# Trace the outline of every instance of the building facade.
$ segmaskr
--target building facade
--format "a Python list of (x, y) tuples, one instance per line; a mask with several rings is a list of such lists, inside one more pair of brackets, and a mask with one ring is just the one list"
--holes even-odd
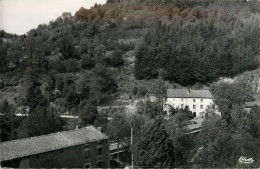
[(215, 109), (215, 104), (214, 106), (213, 98), (211, 94), (208, 90), (194, 90), (188, 89), (190, 90), (184, 89), (168, 89), (167, 92), (167, 98), (164, 105), (164, 111), (167, 111), (169, 114), (170, 106), (171, 106), (175, 108), (182, 108), (184, 109), (187, 105), (189, 109), (192, 113), (193, 113), (194, 117), (204, 117), (206, 109), (210, 107), (214, 109)]
[(29, 138), (10, 141), (0, 143), (0, 151), (1, 149), (0, 158), (2, 167), (21, 168), (109, 168), (110, 166), (109, 138), (105, 135), (93, 127), (91, 126), (89, 127), (83, 128), (76, 130), (71, 131), (67, 131)]

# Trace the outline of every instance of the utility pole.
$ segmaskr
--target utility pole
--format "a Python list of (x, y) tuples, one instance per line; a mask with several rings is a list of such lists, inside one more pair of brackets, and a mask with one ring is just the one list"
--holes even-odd
[(29, 97), (30, 83), (30, 54), (31, 56), (30, 47), (30, 30), (29, 33), (29, 37), (28, 35), (29, 45), (29, 57), (28, 70), (28, 99)]
[[(131, 128), (131, 147), (133, 144), (133, 128)], [(134, 160), (133, 155), (133, 151), (131, 154), (131, 155), (132, 169), (133, 167)]]

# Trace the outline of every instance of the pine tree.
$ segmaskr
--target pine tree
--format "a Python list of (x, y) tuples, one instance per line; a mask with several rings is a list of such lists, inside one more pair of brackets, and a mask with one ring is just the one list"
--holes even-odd
[(145, 123), (141, 130), (136, 134), (133, 145), (131, 149), (134, 155), (134, 164), (135, 166), (146, 167), (154, 167), (158, 166), (163, 167), (168, 167), (173, 166), (174, 160), (174, 148), (170, 139), (163, 124), (162, 119), (156, 119)]

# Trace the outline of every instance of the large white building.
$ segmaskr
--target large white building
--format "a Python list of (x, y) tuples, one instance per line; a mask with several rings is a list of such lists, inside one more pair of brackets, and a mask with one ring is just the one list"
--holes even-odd
[(190, 111), (193, 113), (194, 117), (203, 117), (206, 110), (209, 106), (213, 108), (215, 108), (214, 102), (213, 101), (213, 97), (210, 92), (211, 91), (205, 90), (194, 90), (188, 89), (190, 90), (184, 89), (168, 89), (167, 92), (167, 99), (165, 103), (164, 110), (165, 111), (169, 112), (170, 105), (174, 107), (175, 108), (185, 108), (185, 106), (188, 106)]

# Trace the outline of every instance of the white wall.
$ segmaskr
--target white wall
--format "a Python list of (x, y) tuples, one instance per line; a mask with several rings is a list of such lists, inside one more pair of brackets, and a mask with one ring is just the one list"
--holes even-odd
[[(201, 113), (206, 111), (208, 105), (209, 106), (210, 104), (214, 104), (214, 103), (212, 99), (202, 98), (168, 98), (166, 101), (166, 106), (164, 108), (165, 111), (168, 111), (169, 109), (168, 104), (172, 105), (174, 108), (178, 108), (177, 107), (181, 108), (182, 103), (185, 109), (185, 106), (189, 106), (190, 111), (195, 112), (196, 112), (196, 117), (203, 115)], [(201, 104), (204, 107), (202, 108), (201, 109)], [(193, 105), (195, 105), (195, 108), (193, 108)], [(195, 99), (195, 102), (192, 100)]]

